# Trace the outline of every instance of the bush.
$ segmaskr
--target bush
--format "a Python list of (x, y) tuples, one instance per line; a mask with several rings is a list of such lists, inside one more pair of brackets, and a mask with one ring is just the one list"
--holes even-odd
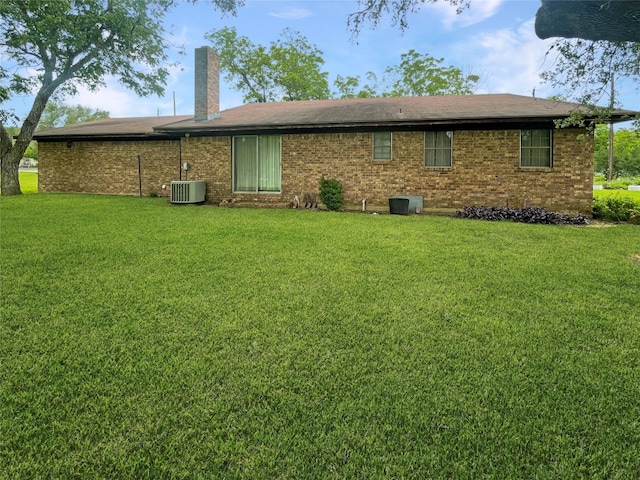
[(605, 182), (602, 187), (607, 190), (626, 190), (628, 185), (626, 182), (619, 180), (613, 180), (609, 182)]
[(558, 225), (585, 225), (589, 223), (585, 216), (579, 214), (575, 216), (549, 212), (545, 208), (531, 207), (523, 208), (501, 207), (484, 207), (466, 206), (461, 210), (456, 212), (456, 216), (464, 218), (498, 221), (504, 220), (516, 222), (527, 223)]
[(594, 198), (593, 207), (593, 217), (596, 218), (618, 222), (624, 222), (631, 221), (635, 223), (640, 215), (640, 202), (636, 202), (631, 198), (617, 194), (612, 196)]
[(621, 177), (623, 178), (618, 178), (609, 182), (603, 182), (603, 189), (618, 190), (627, 190), (628, 185), (640, 184), (640, 177)]
[(326, 206), (328, 210), (337, 211), (341, 209), (344, 203), (343, 192), (343, 185), (338, 179), (325, 179), (323, 175), (320, 181), (320, 189), (319, 196), (322, 203)]

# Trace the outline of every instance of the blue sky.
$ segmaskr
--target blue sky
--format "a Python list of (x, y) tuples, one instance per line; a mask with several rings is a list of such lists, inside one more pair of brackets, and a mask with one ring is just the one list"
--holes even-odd
[[(356, 10), (357, 2), (344, 0), (319, 0), (305, 1), (247, 0), (245, 6), (239, 9), (236, 16), (222, 16), (205, 0), (196, 3), (182, 2), (167, 20), (167, 29), (172, 32), (171, 43), (184, 46), (186, 55), (178, 56), (178, 48), (170, 52), (171, 58), (181, 64), (172, 71), (164, 98), (140, 98), (120, 85), (115, 78), (107, 78), (107, 87), (95, 93), (84, 90), (65, 102), (109, 110), (112, 117), (163, 115), (173, 115), (173, 96), (175, 91), (177, 114), (193, 114), (193, 52), (195, 48), (206, 44), (205, 33), (227, 26), (234, 26), (240, 35), (249, 37), (254, 43), (267, 45), (278, 38), (286, 27), (298, 31), (323, 52), (325, 63), (323, 70), (329, 73), (330, 84), (339, 75), (364, 75), (370, 70), (380, 75), (386, 67), (399, 63), (401, 54), (413, 49), (445, 60), (445, 64), (456, 66), (481, 77), (477, 93), (511, 93), (529, 95), (536, 89), (536, 96), (545, 97), (558, 92), (543, 84), (539, 78), (540, 73), (552, 65), (554, 60), (545, 56), (552, 41), (537, 39), (534, 30), (535, 14), (540, 5), (540, 0), (472, 0), (470, 9), (457, 16), (454, 8), (443, 2), (422, 5), (418, 11), (410, 16), (410, 26), (404, 33), (384, 19), (375, 30), (365, 26), (357, 38), (353, 38), (346, 24), (348, 15)], [(618, 98), (624, 108), (640, 111), (640, 93), (636, 84), (618, 82)], [(242, 93), (230, 89), (221, 79), (221, 109), (242, 105)], [(24, 115), (32, 100), (24, 97), (11, 103), (18, 114)]]

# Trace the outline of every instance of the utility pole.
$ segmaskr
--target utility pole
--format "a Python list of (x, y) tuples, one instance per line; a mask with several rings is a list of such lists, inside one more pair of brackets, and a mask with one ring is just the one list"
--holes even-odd
[[(614, 146), (614, 133), (613, 122), (610, 118), (609, 133), (609, 141), (608, 160), (608, 164), (607, 181), (612, 181), (613, 177)], [(614, 74), (615, 73), (611, 72), (611, 82), (610, 105), (610, 116), (612, 116), (614, 105)]]

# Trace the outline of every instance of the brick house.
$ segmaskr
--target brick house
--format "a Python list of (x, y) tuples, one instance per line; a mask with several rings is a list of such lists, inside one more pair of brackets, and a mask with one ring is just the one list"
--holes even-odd
[[(196, 48), (195, 97), (195, 116), (107, 119), (38, 132), (40, 192), (79, 192), (132, 195), (169, 195), (172, 180), (205, 180), (207, 202), (215, 204), (229, 198), (241, 204), (283, 206), (306, 193), (316, 193), (321, 176), (342, 180), (346, 207), (357, 207), (365, 198), (370, 208), (384, 208), (392, 195), (422, 195), (425, 211), (446, 211), (469, 205), (498, 206), (541, 206), (557, 211), (591, 213), (593, 170), (593, 139), (583, 128), (555, 129), (554, 120), (567, 117), (578, 106), (571, 103), (508, 94), (395, 98), (371, 98), (249, 104), (219, 112), (219, 65), (217, 55), (208, 47)], [(618, 111), (612, 120), (618, 121), (631, 112)]]

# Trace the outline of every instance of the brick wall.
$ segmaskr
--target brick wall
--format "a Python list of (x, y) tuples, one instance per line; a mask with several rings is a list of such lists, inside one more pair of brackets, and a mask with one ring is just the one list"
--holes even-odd
[(288, 196), (317, 191), (320, 176), (339, 178), (344, 184), (345, 203), (357, 207), (365, 197), (370, 206), (387, 206), (389, 196), (400, 194), (423, 196), (425, 209), (456, 209), (468, 205), (501, 206), (543, 206), (556, 211), (579, 211), (587, 213), (591, 212), (593, 173), (593, 141), (580, 130), (554, 130), (553, 168), (520, 168), (520, 130), (497, 131), (455, 131), (453, 138), (453, 164), (451, 168), (429, 168), (424, 166), (423, 132), (393, 132), (392, 161), (372, 161), (372, 135), (368, 133), (315, 135), (287, 135), (283, 137), (282, 184), (283, 195)]
[(161, 185), (180, 178), (180, 161), (191, 164), (185, 179), (207, 181), (207, 200), (213, 204), (228, 198), (255, 205), (286, 205), (296, 196), (317, 192), (320, 176), (339, 179), (344, 183), (345, 205), (357, 208), (365, 197), (369, 206), (384, 208), (388, 205), (388, 197), (396, 194), (423, 195), (425, 209), (456, 209), (466, 205), (503, 206), (543, 206), (551, 210), (590, 213), (592, 201), (593, 159), (593, 140), (580, 129), (554, 130), (553, 168), (520, 168), (520, 130), (472, 131), (455, 131), (453, 138), (453, 166), (449, 168), (424, 168), (423, 132), (393, 132), (392, 161), (372, 161), (372, 135), (368, 133), (298, 134), (282, 134), (282, 194), (232, 194), (231, 137), (185, 137), (181, 139), (182, 155), (177, 141), (133, 142), (74, 142), (69, 150), (64, 143), (41, 143), (39, 153), (40, 191), (112, 193), (136, 195), (138, 191), (137, 154), (142, 155), (143, 195), (155, 192), (162, 195)]
[(204, 46), (195, 49), (194, 90), (195, 119), (198, 121), (212, 119), (219, 115), (219, 58), (217, 54), (211, 47)]
[(203, 180), (207, 182), (207, 191), (206, 196), (208, 203), (218, 203), (225, 198), (231, 198), (232, 194), (231, 145), (231, 137), (182, 137), (182, 161), (190, 164), (186, 179), (191, 180)]
[[(69, 148), (66, 142), (39, 142), (39, 152), (38, 179), (40, 192), (64, 192), (139, 195), (138, 155), (140, 155), (140, 169), (142, 181), (142, 195), (147, 196), (154, 193), (160, 196), (168, 196), (170, 192), (170, 181), (179, 179), (180, 171), (179, 141), (102, 141), (80, 142), (72, 141)], [(166, 189), (162, 190), (162, 185), (166, 185)]]

